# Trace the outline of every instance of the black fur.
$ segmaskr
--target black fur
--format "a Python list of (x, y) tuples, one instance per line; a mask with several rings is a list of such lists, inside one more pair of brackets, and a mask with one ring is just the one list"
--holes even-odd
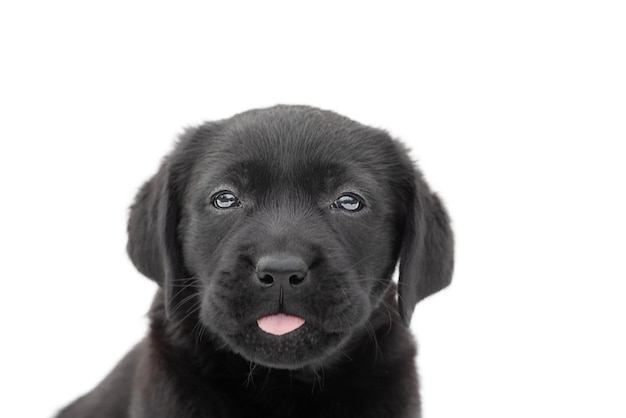
[[(303, 106), (280, 106), (247, 112), (187, 130), (155, 176), (142, 187), (130, 213), (128, 252), (137, 269), (161, 285), (150, 312), (151, 332), (118, 365), (99, 386), (64, 409), (58, 417), (146, 418), (175, 417), (418, 417), (420, 413), (414, 342), (407, 328), (416, 302), (450, 284), (453, 262), (453, 238), (445, 210), (411, 162), (403, 146), (383, 131), (367, 127), (331, 112)], [(258, 275), (259, 259), (287, 256), (307, 267), (300, 276), (276, 283)], [(305, 318), (305, 325), (280, 337), (261, 331), (256, 319), (279, 311)], [(339, 195), (359, 196), (363, 204), (361, 210), (349, 211), (333, 205)], [(237, 197), (240, 204), (229, 208), (216, 208), (212, 197), (224, 190)], [(391, 278), (400, 259), (398, 296)]]

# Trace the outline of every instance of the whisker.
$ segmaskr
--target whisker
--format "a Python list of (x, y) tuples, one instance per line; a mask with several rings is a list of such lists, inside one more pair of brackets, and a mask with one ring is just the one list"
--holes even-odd
[(356, 276), (353, 280), (359, 283), (366, 282), (371, 282), (385, 284), (386, 284), (392, 281), (388, 280), (371, 277), (365, 276)]
[(265, 389), (269, 381), (271, 372), (273, 370), (270, 368), (265, 369), (267, 370), (264, 382), (263, 381), (263, 385), (259, 391), (259, 393), (263, 392)]
[(383, 354), (380, 346), (377, 339), (376, 333), (370, 321), (368, 320), (365, 325), (365, 329), (369, 336), (371, 341), (373, 342), (375, 347), (375, 351), (373, 365), (377, 362), (379, 356), (379, 354), (382, 361), (383, 357)]
[(196, 301), (194, 305), (191, 306), (187, 312), (188, 312), (179, 322), (180, 324), (184, 323), (184, 321), (192, 315), (198, 312), (199, 312), (201, 305), (201, 301)]
[(352, 269), (358, 265), (359, 264), (371, 258), (370, 256), (366, 256), (368, 257), (364, 257), (355, 263), (348, 267), (348, 269)]
[(313, 373), (313, 382), (311, 391), (311, 395), (313, 395), (315, 391), (316, 387), (316, 382), (320, 391), (323, 390), (325, 381), (325, 371), (324, 366), (320, 367), (321, 374), (316, 370), (314, 368)]
[(198, 295), (197, 293), (192, 293), (184, 298), (176, 304), (176, 305), (172, 310), (172, 315), (180, 308), (190, 300), (199, 296)]
[(249, 371), (246, 380), (244, 384), (246, 388), (250, 387), (251, 384), (254, 389), (256, 389), (256, 386), (254, 380), (254, 372), (255, 370), (258, 366), (258, 364), (251, 362), (249, 362)]
[(197, 321), (192, 330), (192, 333), (195, 337), (194, 341), (196, 345), (196, 347), (199, 347), (202, 342), (202, 340), (206, 331), (206, 329), (202, 323), (200, 322), (202, 321)]
[(181, 282), (185, 283), (189, 282), (196, 281), (198, 280), (196, 276), (193, 276), (189, 277), (183, 277), (179, 278), (167, 279), (169, 280), (176, 283)]
[(397, 312), (397, 308), (394, 306), (390, 306), (390, 305), (387, 301), (383, 299), (381, 302), (382, 306), (384, 306), (387, 312), (388, 318), (388, 326), (387, 333), (388, 335), (391, 331), (393, 322), (393, 316), (392, 312)]

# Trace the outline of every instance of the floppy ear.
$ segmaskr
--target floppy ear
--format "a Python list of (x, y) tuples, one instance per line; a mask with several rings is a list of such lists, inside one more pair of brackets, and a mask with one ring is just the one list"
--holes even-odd
[(452, 276), (454, 259), (454, 241), (449, 219), (445, 209), (437, 196), (431, 192), (421, 176), (417, 176), (414, 196), (409, 205), (400, 255), (399, 278), (399, 304), (400, 314), (404, 324), (409, 326), (416, 303), (428, 296), (444, 288), (450, 284)]
[(185, 283), (189, 277), (184, 268), (181, 246), (177, 235), (181, 216), (182, 200), (192, 163), (184, 149), (196, 130), (188, 130), (181, 138), (180, 144), (164, 161), (159, 170), (139, 191), (131, 208), (128, 226), (128, 236), (127, 251), (135, 267), (143, 274), (156, 282), (163, 288), (168, 315), (172, 314), (184, 298)]

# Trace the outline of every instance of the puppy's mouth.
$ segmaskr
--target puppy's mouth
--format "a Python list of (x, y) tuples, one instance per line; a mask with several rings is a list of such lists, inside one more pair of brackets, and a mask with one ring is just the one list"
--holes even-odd
[(297, 316), (281, 313), (261, 317), (257, 321), (259, 328), (266, 333), (277, 336), (281, 336), (295, 331), (305, 324), (306, 321), (302, 318)]

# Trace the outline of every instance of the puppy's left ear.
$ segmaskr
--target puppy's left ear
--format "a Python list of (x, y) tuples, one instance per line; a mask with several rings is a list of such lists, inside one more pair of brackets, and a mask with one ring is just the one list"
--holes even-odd
[(444, 288), (450, 284), (452, 278), (454, 259), (454, 240), (448, 215), (440, 199), (429, 188), (420, 175), (416, 175), (414, 195), (409, 204), (405, 225), (405, 230), (400, 253), (399, 280), (398, 287), (400, 316), (407, 327), (410, 323), (415, 306), (422, 299)]

